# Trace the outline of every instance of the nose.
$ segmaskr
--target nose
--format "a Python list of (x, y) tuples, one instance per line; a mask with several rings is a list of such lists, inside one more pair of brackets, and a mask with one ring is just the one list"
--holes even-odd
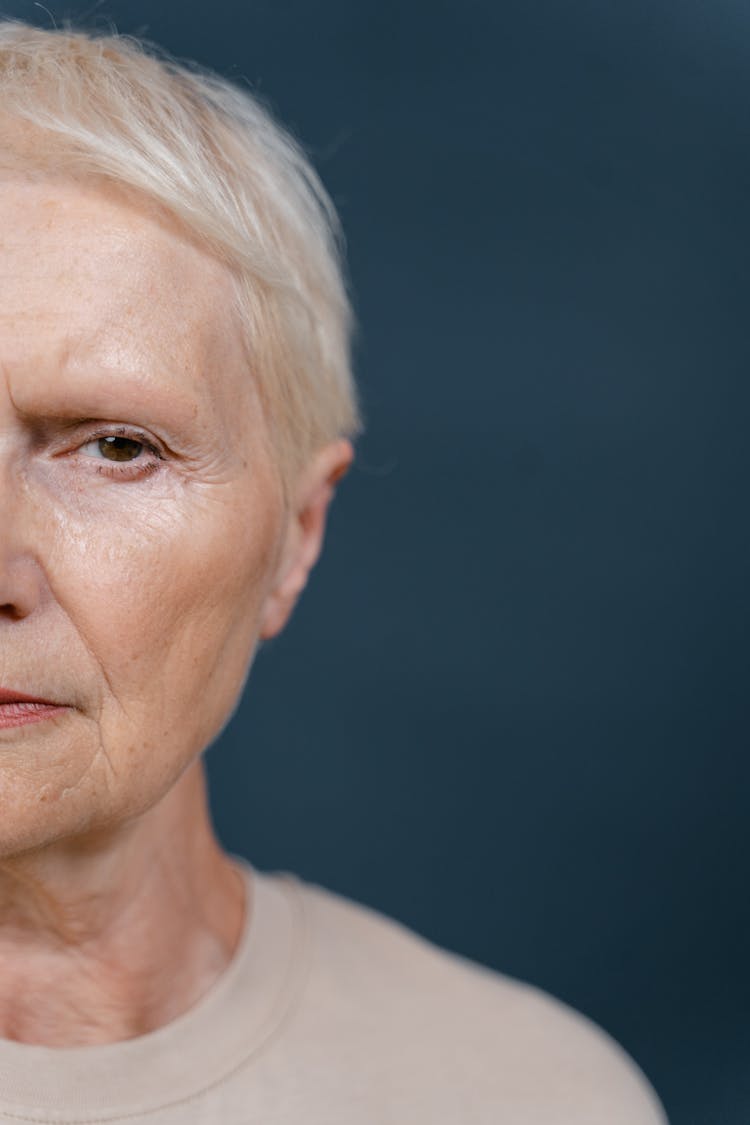
[(20, 620), (32, 614), (40, 601), (43, 583), (40, 565), (29, 540), (28, 500), (24, 488), (12, 473), (2, 472), (0, 476), (0, 623), (4, 620)]
[(0, 619), (20, 620), (30, 615), (39, 603), (39, 583), (33, 571), (35, 567), (31, 560), (19, 559), (6, 561), (4, 550), (0, 550)]

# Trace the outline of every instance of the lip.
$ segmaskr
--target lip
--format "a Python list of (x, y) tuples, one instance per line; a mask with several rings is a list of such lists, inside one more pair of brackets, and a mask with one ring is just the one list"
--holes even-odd
[(0, 688), (0, 730), (15, 728), (46, 721), (69, 710), (68, 706), (46, 699), (29, 695), (12, 689)]
[(39, 697), (31, 696), (21, 692), (0, 687), (0, 705), (17, 702), (24, 703), (34, 703), (44, 705), (48, 707), (58, 707), (63, 705), (51, 700)]

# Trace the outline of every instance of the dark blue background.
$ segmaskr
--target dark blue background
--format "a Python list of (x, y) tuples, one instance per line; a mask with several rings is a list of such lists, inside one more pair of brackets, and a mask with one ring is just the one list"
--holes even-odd
[[(149, 36), (173, 52), (253, 82), (306, 143), (343, 216), (361, 330), (357, 353), (368, 425), (357, 465), (336, 498), (325, 556), (286, 634), (260, 653), (238, 716), (208, 757), (216, 823), (225, 845), (263, 867), (291, 869), (394, 915), (439, 943), (544, 987), (590, 1015), (620, 1040), (652, 1079), (676, 1125), (746, 1125), (750, 1119), (750, 1032), (747, 639), (748, 327), (750, 204), (750, 7), (735, 0), (568, 0), (417, 0), (138, 2), (73, 7), (48, 1), (48, 11)], [(5, 13), (47, 24), (50, 17), (38, 4), (4, 2)]]

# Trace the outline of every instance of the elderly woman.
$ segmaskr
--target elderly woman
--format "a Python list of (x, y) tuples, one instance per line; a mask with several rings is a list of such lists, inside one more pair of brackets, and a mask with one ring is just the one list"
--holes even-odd
[(207, 808), (202, 752), (229, 721), (258, 643), (283, 629), (320, 550), (329, 502), (351, 459), (359, 419), (348, 364), (349, 310), (338, 259), (336, 221), (330, 203), (300, 151), (248, 94), (213, 76), (166, 61), (131, 40), (38, 29), (6, 21), (0, 31), (0, 1121), (198, 1123), (539, 1123), (652, 1125), (663, 1120), (658, 1103), (636, 1068), (603, 1033), (547, 996), (437, 949), (388, 919), (294, 878), (265, 874), (219, 848)]

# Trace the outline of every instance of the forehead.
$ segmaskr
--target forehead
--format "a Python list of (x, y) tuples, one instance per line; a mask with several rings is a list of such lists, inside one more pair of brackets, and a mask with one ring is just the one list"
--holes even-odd
[(227, 384), (244, 376), (242, 340), (234, 311), (234, 290), (229, 269), (189, 239), (160, 208), (117, 187), (5, 173), (0, 177), (0, 364), (24, 374), (21, 391), (60, 370), (122, 372), (206, 399), (237, 391)]

